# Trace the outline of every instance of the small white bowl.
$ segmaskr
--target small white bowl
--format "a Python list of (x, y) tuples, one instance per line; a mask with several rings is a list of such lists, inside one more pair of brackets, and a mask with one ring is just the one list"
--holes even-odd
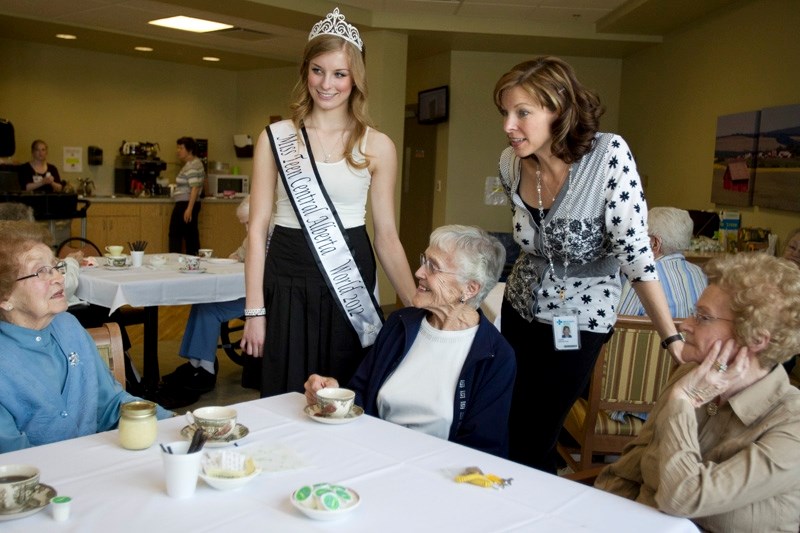
[(207, 475), (202, 469), (199, 475), (205, 482), (213, 488), (221, 491), (238, 489), (244, 486), (257, 477), (262, 472), (261, 468), (256, 467), (252, 473), (248, 475), (240, 477), (219, 477)]
[(322, 510), (317, 508), (309, 501), (302, 502), (297, 500), (297, 493), (305, 487), (300, 487), (292, 493), (290, 499), (292, 504), (305, 515), (313, 519), (323, 521), (337, 520), (346, 516), (359, 506), (361, 502), (360, 496), (352, 489), (343, 487), (348, 493), (352, 499), (351, 502), (343, 506), (336, 510)]

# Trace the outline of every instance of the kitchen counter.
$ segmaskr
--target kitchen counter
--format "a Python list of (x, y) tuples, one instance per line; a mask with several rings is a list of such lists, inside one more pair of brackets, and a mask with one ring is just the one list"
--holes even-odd
[[(78, 199), (85, 199), (93, 203), (146, 203), (159, 204), (166, 203), (170, 204), (174, 203), (173, 199), (167, 196), (143, 197), (138, 197), (130, 195), (93, 196), (89, 197), (84, 197), (79, 195)], [(200, 200), (204, 203), (236, 204), (237, 206), (244, 198), (234, 198), (230, 199), (218, 197), (207, 197)]]

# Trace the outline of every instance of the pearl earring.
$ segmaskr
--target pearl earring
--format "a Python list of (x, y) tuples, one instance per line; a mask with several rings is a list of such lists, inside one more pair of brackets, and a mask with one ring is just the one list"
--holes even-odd
[(463, 295), (462, 295), (459, 300), (460, 303), (463, 304), (466, 302), (466, 297)]
[(8, 303), (5, 307), (4, 305), (4, 310), (11, 312), (14, 308), (12, 304), (10, 303)]

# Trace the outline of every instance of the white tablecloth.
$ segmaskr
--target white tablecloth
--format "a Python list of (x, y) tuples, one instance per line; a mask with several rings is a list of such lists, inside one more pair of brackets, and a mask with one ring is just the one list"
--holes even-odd
[[(112, 270), (102, 266), (81, 268), (76, 296), (93, 304), (111, 308), (111, 313), (123, 305), (138, 306), (179, 305), (234, 300), (245, 296), (244, 272), (243, 263), (217, 264), (201, 261), (201, 266), (207, 270), (202, 273), (184, 273), (179, 270), (181, 265), (177, 260), (180, 254), (162, 254), (169, 259), (165, 265), (157, 267), (149, 265), (150, 256), (145, 255), (143, 267), (120, 270)], [(103, 258), (97, 260), (103, 262)]]
[[(172, 500), (165, 493), (161, 452), (157, 444), (145, 451), (128, 451), (118, 447), (116, 431), (0, 455), (1, 463), (29, 463), (41, 468), (41, 481), (73, 499), (70, 520), (63, 523), (53, 521), (49, 508), (26, 518), (0, 523), (0, 532), (187, 532), (256, 531), (292, 532), (321, 531), (374, 532), (573, 532), (697, 532), (691, 521), (664, 515), (651, 508), (557, 477), (364, 415), (350, 424), (326, 425), (310, 420), (303, 412), (305, 398), (296, 392), (285, 395), (238, 404), (239, 419), (251, 432), (241, 440), (241, 450), (272, 450), (272, 456), (290, 456), (297, 461), (293, 469), (265, 472), (244, 488), (231, 492), (218, 492), (199, 480), (196, 495), (186, 500)], [(361, 506), (338, 522), (314, 522), (295, 509), (288, 499), (293, 490), (307, 483), (330, 482), (348, 486), (360, 494)], [(513, 479), (513, 484), (502, 491), (453, 482), (453, 477), (468, 466), (478, 466), (486, 472)], [(159, 422), (159, 443), (180, 440), (180, 430), (186, 423), (182, 416)]]

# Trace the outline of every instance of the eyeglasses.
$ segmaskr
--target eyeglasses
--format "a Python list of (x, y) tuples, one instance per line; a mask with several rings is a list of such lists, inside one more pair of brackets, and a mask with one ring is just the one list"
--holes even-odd
[(60, 261), (54, 266), (44, 266), (38, 269), (35, 273), (25, 276), (16, 279), (15, 281), (20, 281), (31, 278), (36, 277), (40, 279), (47, 279), (53, 276), (55, 270), (63, 276), (66, 272), (66, 264), (64, 261)]
[(437, 267), (429, 260), (424, 252), (420, 254), (420, 267), (424, 267), (426, 271), (429, 275), (436, 273), (440, 273), (456, 275), (461, 275), (456, 272), (446, 271), (441, 269)]
[(716, 320), (722, 320), (732, 322), (734, 322), (734, 319), (730, 319), (708, 315), (695, 310), (690, 316), (692, 318), (700, 325), (706, 325), (711, 323)]

